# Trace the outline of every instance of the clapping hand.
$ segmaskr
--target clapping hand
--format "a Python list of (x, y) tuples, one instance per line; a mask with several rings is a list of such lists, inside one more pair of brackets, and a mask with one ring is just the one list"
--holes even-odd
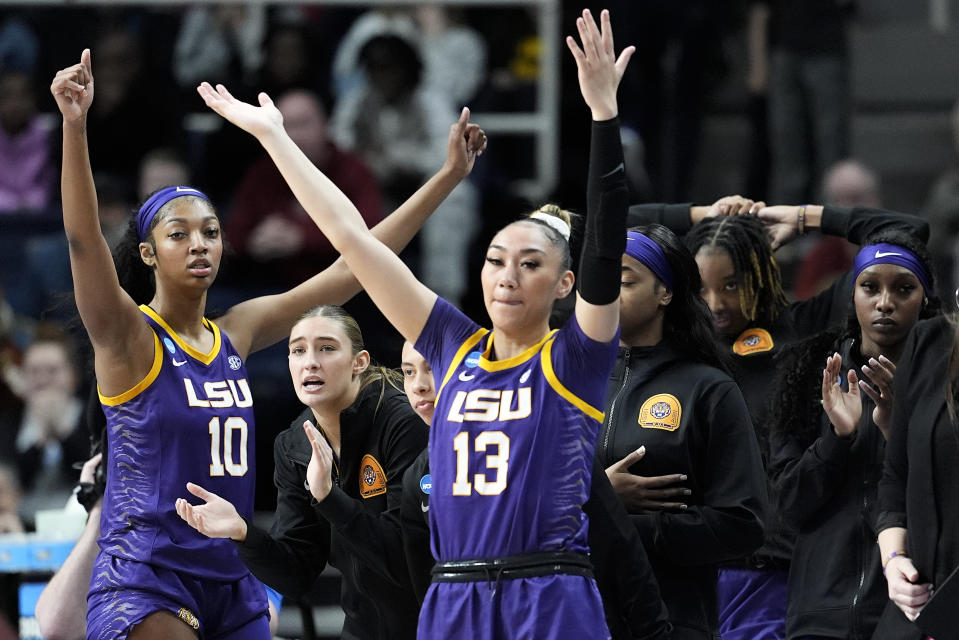
[(192, 527), (208, 537), (215, 538), (229, 538), (239, 541), (245, 540), (247, 529), (246, 523), (236, 510), (233, 504), (221, 497), (193, 483), (187, 483), (186, 488), (192, 494), (204, 500), (205, 504), (193, 506), (185, 498), (176, 499), (175, 507), (177, 514)]
[(311, 422), (305, 421), (303, 426), (312, 449), (312, 455), (307, 470), (307, 480), (312, 496), (319, 502), (323, 501), (329, 494), (332, 489), (333, 452), (326, 440)]
[(842, 437), (849, 437), (855, 432), (862, 414), (862, 403), (859, 391), (859, 381), (854, 370), (850, 369), (848, 373), (848, 391), (844, 392), (840, 386), (839, 377), (842, 364), (842, 357), (836, 353), (826, 359), (826, 367), (823, 372), (822, 389), (822, 404), (837, 436)]

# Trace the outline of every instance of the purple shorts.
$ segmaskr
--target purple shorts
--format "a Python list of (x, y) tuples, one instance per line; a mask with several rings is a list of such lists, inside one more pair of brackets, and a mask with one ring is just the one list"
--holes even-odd
[(251, 575), (232, 582), (203, 579), (144, 563), (116, 557), (100, 552), (95, 562), (88, 595), (87, 640), (125, 639), (132, 628), (154, 612), (169, 611), (195, 630), (199, 638), (213, 640), (270, 638), (267, 598), (263, 584)]
[(786, 637), (785, 626), (788, 571), (773, 569), (733, 569), (725, 568), (720, 570), (717, 587), (719, 607), (720, 632), (724, 640), (782, 640)]
[(434, 582), (429, 589), (419, 616), (417, 638), (421, 640), (460, 638), (479, 640), (535, 639), (540, 640), (599, 640), (611, 638), (605, 620), (602, 602), (594, 580), (583, 576), (559, 574), (525, 578), (505, 579), (498, 582)]

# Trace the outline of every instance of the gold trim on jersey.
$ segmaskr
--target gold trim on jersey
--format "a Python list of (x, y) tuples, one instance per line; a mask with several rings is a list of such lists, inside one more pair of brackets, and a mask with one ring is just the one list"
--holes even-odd
[(544, 376), (551, 387), (562, 397), (588, 416), (601, 423), (604, 421), (604, 413), (583, 400), (566, 388), (558, 379), (553, 369), (551, 358), (551, 348), (554, 342), (551, 340), (543, 347), (541, 359)]
[(443, 389), (450, 379), (462, 360), (469, 352), (489, 331), (481, 327), (465, 341), (456, 352), (438, 389), (434, 399), (434, 407), (438, 402)]
[(505, 360), (490, 360), (489, 357), (492, 352), (493, 342), (495, 335), (491, 334), (485, 350), (481, 355), (478, 366), (485, 371), (492, 372), (501, 371), (521, 364), (532, 358), (558, 330), (554, 329), (546, 334), (542, 339), (521, 353)]
[(97, 387), (99, 398), (102, 404), (109, 406), (115, 406), (131, 400), (144, 390), (149, 387), (159, 374), (163, 360), (163, 349), (158, 335), (154, 332), (154, 350), (153, 363), (150, 371), (144, 378), (133, 387), (127, 391), (115, 396), (104, 396), (99, 389), (99, 384)]
[(165, 330), (176, 343), (189, 355), (203, 364), (208, 365), (216, 358), (219, 352), (221, 344), (221, 336), (220, 331), (217, 325), (206, 318), (202, 319), (203, 324), (212, 331), (214, 338), (214, 343), (210, 351), (205, 354), (199, 351), (188, 344), (168, 325), (166, 321), (147, 305), (143, 304), (138, 308), (150, 317)]

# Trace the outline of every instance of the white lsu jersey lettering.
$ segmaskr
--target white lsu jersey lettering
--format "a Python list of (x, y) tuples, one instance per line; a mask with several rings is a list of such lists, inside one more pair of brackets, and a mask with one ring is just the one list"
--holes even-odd
[[(448, 422), (461, 422), (468, 421), (487, 422), (517, 420), (529, 417), (531, 413), (532, 403), (530, 387), (522, 387), (514, 391), (510, 389), (506, 390), (476, 389), (468, 392), (462, 390), (457, 392), (452, 402), (447, 418)], [(513, 409), (514, 392), (516, 399), (516, 405)]]
[(246, 379), (219, 381), (207, 381), (203, 385), (204, 398), (200, 398), (190, 379), (183, 378), (188, 404), (192, 407), (204, 407), (223, 408), (235, 406), (241, 408), (251, 407), (253, 403), (252, 395)]

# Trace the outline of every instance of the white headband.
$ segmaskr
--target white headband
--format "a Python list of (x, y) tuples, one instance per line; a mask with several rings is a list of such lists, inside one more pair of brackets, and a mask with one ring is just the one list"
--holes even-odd
[(556, 231), (565, 239), (569, 241), (571, 230), (569, 225), (562, 219), (556, 216), (538, 211), (528, 217), (537, 219), (545, 223)]

